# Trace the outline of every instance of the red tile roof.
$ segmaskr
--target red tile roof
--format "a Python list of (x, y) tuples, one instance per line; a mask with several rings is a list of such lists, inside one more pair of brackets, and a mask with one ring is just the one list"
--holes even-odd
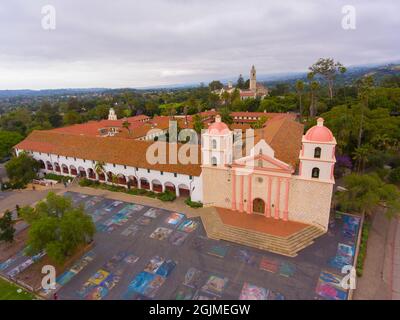
[(199, 176), (201, 172), (200, 162), (201, 154), (199, 145), (183, 145), (179, 144), (177, 148), (181, 148), (185, 146), (193, 152), (197, 152), (198, 159), (198, 164), (182, 164), (178, 162), (177, 164), (153, 164), (149, 163), (146, 157), (146, 152), (149, 146), (154, 144), (159, 147), (159, 158), (164, 154), (168, 163), (169, 156), (169, 145), (164, 142), (150, 142), (114, 137), (107, 137), (85, 136), (67, 133), (63, 133), (52, 130), (37, 131), (35, 130), (25, 139), (14, 147), (26, 151), (33, 151), (77, 158), (118, 164), (141, 168), (151, 169), (168, 172), (173, 172), (196, 176)]

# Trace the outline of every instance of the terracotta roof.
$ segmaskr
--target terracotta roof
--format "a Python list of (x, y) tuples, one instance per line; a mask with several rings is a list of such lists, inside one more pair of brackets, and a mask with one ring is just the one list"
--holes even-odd
[(301, 149), (304, 127), (305, 126), (284, 115), (268, 120), (263, 128), (254, 130), (254, 144), (256, 144), (263, 139), (270, 145), (275, 152), (275, 157), (280, 160), (296, 168), (299, 160), (299, 153)]
[[(198, 164), (150, 164), (146, 158), (146, 151), (149, 146), (153, 144), (160, 146), (160, 150), (166, 149), (166, 158), (168, 162), (168, 145), (164, 142), (154, 142), (142, 141), (131, 139), (88, 136), (84, 136), (66, 133), (57, 132), (53, 130), (38, 131), (34, 130), (26, 139), (16, 145), (15, 148), (27, 151), (32, 151), (55, 154), (58, 155), (117, 164), (168, 172), (173, 172), (195, 176), (199, 176), (201, 172), (200, 161), (201, 154), (199, 145), (183, 145), (179, 144), (178, 147), (188, 146), (192, 150), (197, 149), (198, 160)], [(164, 144), (167, 148), (162, 148)]]
[(144, 115), (137, 116), (116, 120), (110, 120), (90, 121), (86, 123), (72, 125), (64, 127), (53, 129), (53, 131), (80, 135), (84, 135), (97, 136), (101, 135), (100, 130), (114, 127), (115, 128), (122, 128), (122, 124), (127, 121), (131, 124), (130, 129), (138, 128), (144, 125), (150, 118)]

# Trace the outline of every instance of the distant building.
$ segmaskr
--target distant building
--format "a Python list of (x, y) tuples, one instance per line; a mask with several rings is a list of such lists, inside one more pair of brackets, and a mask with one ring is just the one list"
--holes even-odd
[(233, 87), (231, 80), (230, 82), (229, 80), (228, 85), (223, 87), (222, 89), (214, 91), (216, 93), (220, 95), (221, 96), (224, 92), (228, 92), (229, 94), (233, 93), (235, 89), (239, 90), (240, 97), (241, 101), (249, 98), (260, 98), (262, 99), (266, 97), (269, 93), (268, 88), (263, 85), (264, 84), (258, 83), (257, 84), (256, 75), (256, 70), (254, 65), (253, 65), (250, 71), (249, 89), (245, 90)]

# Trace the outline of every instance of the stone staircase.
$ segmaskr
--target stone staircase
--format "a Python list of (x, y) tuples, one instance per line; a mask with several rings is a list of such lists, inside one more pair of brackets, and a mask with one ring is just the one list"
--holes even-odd
[(311, 225), (287, 237), (276, 236), (256, 231), (252, 231), (231, 225), (223, 224), (218, 214), (215, 209), (209, 211), (211, 212), (202, 214), (201, 218), (208, 237), (217, 240), (224, 240), (272, 252), (291, 257), (295, 257), (299, 251), (310, 245), (315, 241), (312, 241), (326, 232), (321, 228)]

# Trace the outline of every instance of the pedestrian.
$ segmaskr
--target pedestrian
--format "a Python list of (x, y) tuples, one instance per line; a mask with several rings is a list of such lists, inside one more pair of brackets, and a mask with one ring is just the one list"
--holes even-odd
[(32, 190), (35, 191), (36, 189), (35, 185), (32, 185)]

